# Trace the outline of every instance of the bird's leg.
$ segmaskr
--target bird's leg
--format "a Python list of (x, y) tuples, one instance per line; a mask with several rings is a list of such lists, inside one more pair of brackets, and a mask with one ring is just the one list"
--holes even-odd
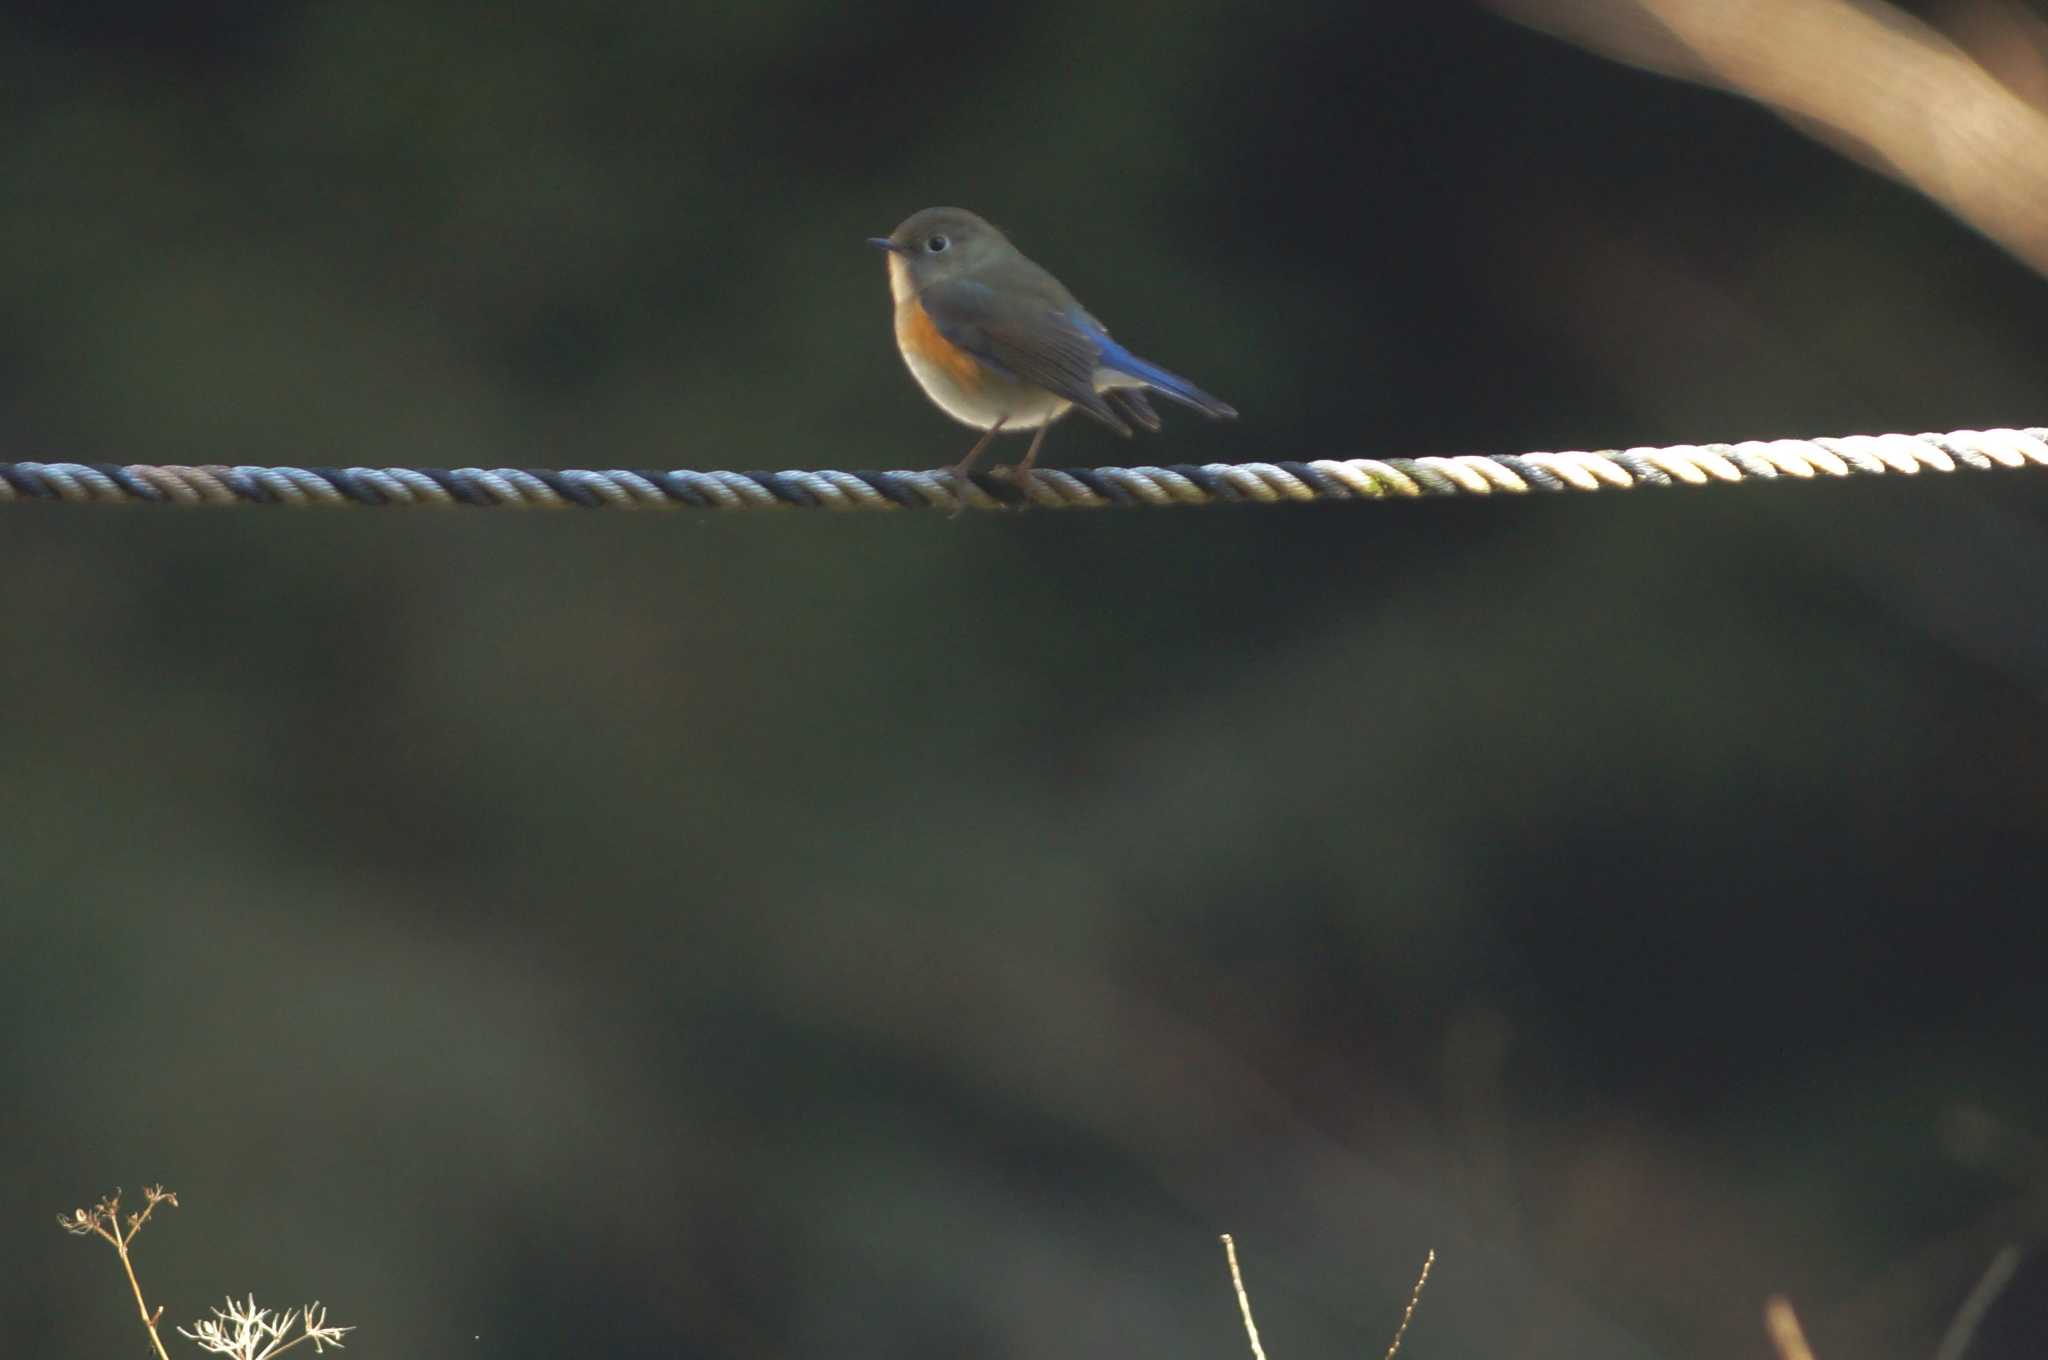
[(1013, 469), (1013, 478), (1021, 491), (1028, 487), (1028, 478), (1051, 423), (1047, 421), (1039, 426), (1022, 461)]
[(997, 418), (970, 450), (951, 470), (960, 483), (958, 491), (961, 507), (965, 508), (971, 469), (993, 439), (1006, 423), (1009, 416), (1005, 415)]

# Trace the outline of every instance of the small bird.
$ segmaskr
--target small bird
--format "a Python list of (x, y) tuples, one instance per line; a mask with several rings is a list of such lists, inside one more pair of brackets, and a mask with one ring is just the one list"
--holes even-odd
[(870, 244), (886, 251), (898, 346), (911, 373), (929, 397), (951, 417), (985, 432), (953, 470), (963, 478), (999, 431), (1037, 431), (1015, 475), (1020, 477), (1033, 466), (1050, 424), (1077, 407), (1126, 437), (1134, 425), (1156, 432), (1163, 424), (1145, 394), (1153, 391), (1214, 418), (1235, 418), (1235, 408), (1119, 345), (1056, 278), (1021, 253), (995, 226), (963, 208), (925, 208)]

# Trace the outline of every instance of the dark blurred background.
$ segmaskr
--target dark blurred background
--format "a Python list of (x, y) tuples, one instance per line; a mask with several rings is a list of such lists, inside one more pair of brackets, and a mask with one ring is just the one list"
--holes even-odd
[[(3, 1348), (22, 1357), (142, 1353), (113, 1253), (60, 1236), (49, 1215), (157, 1179), (184, 1200), (137, 1245), (144, 1286), (181, 1323), (227, 1292), (329, 1304), (358, 1355), (1240, 1358), (1245, 1350), (1215, 1234), (1235, 1232), (1273, 1360), (1380, 1355), (1426, 1248), (1441, 1253), (1404, 1356), (1761, 1357), (1763, 1298), (1791, 1295), (1823, 1360), (1924, 1357), (1995, 1250), (2039, 1235), (2048, 1194), (2041, 878), (2048, 763), (2048, 476), (2032, 471), (1673, 493), (1151, 514), (692, 517), (0, 511), (0, 953)], [(1241, 407), (1234, 426), (1188, 416), (1139, 444), (1069, 421), (1046, 447), (1065, 464), (1485, 452), (2044, 423), (2048, 285), (1959, 221), (1748, 102), (1611, 63), (1463, 4), (867, 6), (210, 2), (6, 7), (0, 40), (0, 459), (735, 467), (935, 467), (969, 442), (915, 391), (892, 346), (882, 264), (861, 240), (936, 202), (988, 214), (1134, 346)], [(2039, 1354), (2043, 1275), (2030, 1260), (1975, 1340), (1982, 1360)]]

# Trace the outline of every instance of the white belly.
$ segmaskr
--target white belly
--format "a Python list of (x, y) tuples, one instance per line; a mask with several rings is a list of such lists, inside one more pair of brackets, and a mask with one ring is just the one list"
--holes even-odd
[(973, 385), (960, 382), (952, 371), (899, 344), (907, 368), (932, 401), (953, 418), (975, 428), (988, 429), (1001, 422), (1005, 430), (1029, 430), (1056, 420), (1070, 409), (1071, 403), (1040, 388), (986, 373)]

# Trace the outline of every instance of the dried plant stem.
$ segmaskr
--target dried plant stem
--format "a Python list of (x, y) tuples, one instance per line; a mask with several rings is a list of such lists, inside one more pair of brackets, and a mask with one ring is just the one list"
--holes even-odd
[[(1222, 1240), (1234, 1289), (1254, 1360), (1266, 1360), (1240, 1269), (1233, 1239), (1230, 1234), (1222, 1234)], [(1435, 1254), (1432, 1248), (1427, 1254), (1396, 1331), (1383, 1360), (1395, 1360), (1435, 1260)]]
[[(176, 1330), (203, 1350), (241, 1360), (270, 1360), (309, 1340), (318, 1351), (330, 1346), (342, 1350), (345, 1336), (356, 1328), (328, 1322), (327, 1311), (317, 1300), (302, 1307), (278, 1311), (258, 1307), (253, 1294), (240, 1304), (230, 1295), (223, 1306), (212, 1308), (213, 1317)], [(140, 1315), (158, 1360), (170, 1360), (157, 1328), (164, 1309), (149, 1310), (132, 1261), (131, 1244), (161, 1203), (177, 1207), (177, 1195), (155, 1184), (144, 1189), (147, 1204), (139, 1213), (121, 1214), (119, 1189), (92, 1206), (57, 1215), (60, 1228), (75, 1236), (98, 1236), (115, 1247)]]
[(1257, 1360), (1266, 1360), (1241, 1274), (1232, 1236), (1226, 1233), (1222, 1235), (1221, 1240), (1226, 1250), (1226, 1256), (1233, 1285), (1253, 1356)]
[(1967, 1296), (1945, 1332), (1935, 1352), (1935, 1360), (1960, 1360), (1967, 1351), (1984, 1316), (2015, 1275), (2024, 1253), (2018, 1245), (2008, 1245), (1996, 1254), (1983, 1274)]
[(149, 1333), (152, 1344), (160, 1360), (170, 1360), (158, 1332), (157, 1324), (161, 1311), (153, 1315), (147, 1306), (124, 1239), (116, 1235), (113, 1240), (128, 1280), (142, 1321)]
[(1434, 1249), (1429, 1249), (1392, 1341), (1385, 1354), (1384, 1360), (1394, 1360), (1398, 1352), (1434, 1263), (1435, 1257)]
[(147, 1304), (131, 1259), (130, 1245), (150, 1219), (159, 1203), (177, 1207), (177, 1195), (153, 1184), (145, 1189), (145, 1207), (139, 1212), (121, 1215), (119, 1190), (97, 1202), (90, 1210), (81, 1208), (58, 1216), (59, 1226), (75, 1236), (98, 1236), (114, 1247), (120, 1260), (140, 1316), (159, 1360), (170, 1360), (157, 1329), (162, 1312), (160, 1307), (153, 1314)]
[(1765, 1302), (1765, 1326), (1781, 1360), (1814, 1360), (1814, 1356), (1789, 1299), (1782, 1295), (1774, 1295)]

